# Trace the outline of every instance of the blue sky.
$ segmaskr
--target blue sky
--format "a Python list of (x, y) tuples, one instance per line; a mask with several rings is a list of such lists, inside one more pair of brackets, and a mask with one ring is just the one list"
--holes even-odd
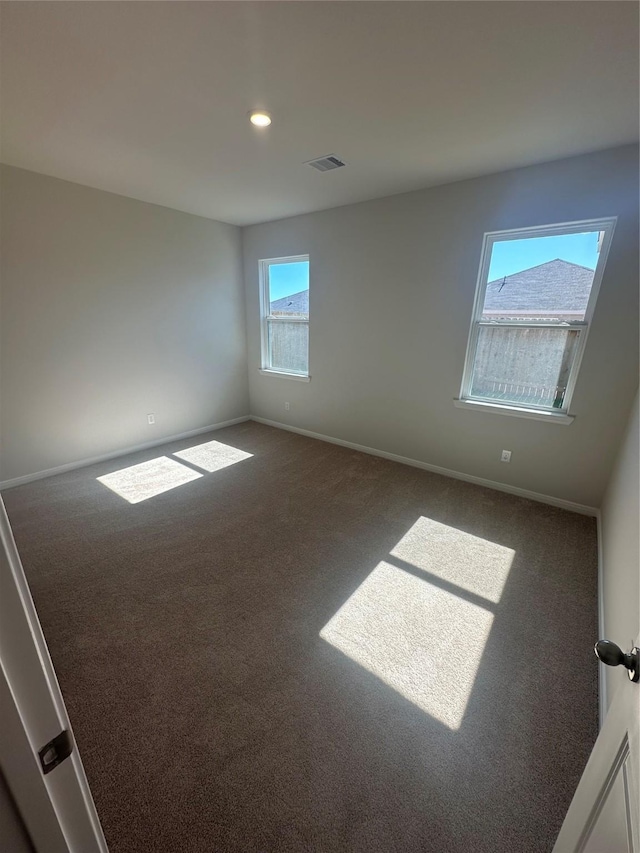
[(309, 288), (309, 261), (270, 265), (269, 269), (270, 301), (275, 301), (286, 296), (305, 290)]
[[(496, 242), (493, 247), (488, 280), (491, 281), (554, 259), (559, 258), (594, 269), (598, 258), (597, 249), (598, 231), (578, 234), (530, 238), (516, 240)], [(307, 289), (309, 285), (309, 263), (305, 261), (292, 263), (270, 265), (270, 300), (273, 301)]]
[(595, 269), (598, 257), (597, 250), (598, 231), (587, 233), (531, 238), (516, 240), (496, 242), (493, 246), (488, 280), (491, 281), (554, 259), (558, 258)]

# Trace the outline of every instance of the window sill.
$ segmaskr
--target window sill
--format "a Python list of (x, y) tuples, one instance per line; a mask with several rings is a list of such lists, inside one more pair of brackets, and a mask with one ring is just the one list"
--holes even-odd
[(303, 382), (309, 382), (312, 376), (308, 375), (305, 375), (267, 369), (259, 369), (259, 374), (267, 376), (285, 378)]
[(502, 404), (460, 399), (454, 399), (454, 406), (461, 408), (489, 413), (498, 413), (509, 416), (526, 418), (558, 424), (570, 425), (576, 417), (574, 416), (559, 412), (549, 412)]

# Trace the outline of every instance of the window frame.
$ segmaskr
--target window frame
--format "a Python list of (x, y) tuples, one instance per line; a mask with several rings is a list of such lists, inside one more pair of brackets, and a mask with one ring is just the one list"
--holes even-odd
[[(459, 407), (526, 417), (568, 424), (574, 420), (569, 412), (586, 344), (601, 283), (618, 217), (601, 218), (490, 232), (484, 234), (462, 379), (459, 396), (454, 402)], [(600, 231), (604, 233), (585, 314), (584, 320), (551, 322), (514, 321), (482, 320), (482, 315), (493, 246), (496, 242), (579, 233), (586, 231)], [(575, 329), (579, 331), (575, 354), (571, 365), (562, 407), (557, 408), (521, 404), (472, 395), (471, 390), (480, 328), (502, 326), (509, 327)]]
[(270, 363), (269, 342), (269, 323), (288, 323), (292, 322), (306, 324), (310, 334), (310, 309), (308, 319), (293, 317), (277, 317), (270, 314), (269, 269), (271, 265), (279, 265), (287, 263), (297, 263), (306, 262), (310, 264), (308, 253), (299, 255), (264, 259), (259, 260), (260, 323), (261, 335), (261, 364), (260, 373), (267, 375), (285, 377), (302, 381), (309, 381), (311, 377), (309, 371), (309, 345), (307, 351), (307, 372), (287, 371), (272, 367)]

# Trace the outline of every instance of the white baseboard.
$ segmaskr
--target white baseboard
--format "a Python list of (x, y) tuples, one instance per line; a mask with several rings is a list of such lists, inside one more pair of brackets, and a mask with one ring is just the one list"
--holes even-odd
[[(603, 569), (602, 527), (600, 510), (596, 508), (460, 472), (406, 457), (256, 416), (248, 415), (158, 439), (138, 445), (42, 471), (0, 482), (0, 490), (3, 490), (140, 451), (171, 442), (192, 437), (251, 420), (260, 423), (404, 464), (460, 480), (540, 502), (596, 518), (598, 557), (598, 628), (600, 637), (604, 637)], [(604, 664), (599, 665), (599, 709), (600, 727), (604, 722), (607, 707)]]
[(0, 482), (0, 490), (3, 490), (45, 478), (119, 457), (171, 442), (192, 437), (251, 420), (250, 415), (241, 417), (210, 425), (193, 430), (156, 439), (152, 441), (122, 449), (98, 456), (69, 463), (49, 469)]
[(256, 416), (251, 416), (251, 420), (267, 425), (355, 450), (460, 480), (547, 504), (588, 516), (598, 517), (600, 511), (596, 508), (552, 496), (546, 495), (518, 487), (459, 472), (439, 466), (351, 442)]

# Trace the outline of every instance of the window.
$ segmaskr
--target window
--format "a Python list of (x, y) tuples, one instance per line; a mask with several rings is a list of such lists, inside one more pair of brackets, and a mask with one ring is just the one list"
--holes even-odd
[(301, 256), (260, 261), (262, 360), (263, 372), (282, 374), (298, 378), (308, 378), (309, 310), (309, 257)]
[(477, 289), (459, 405), (477, 408), (484, 406), (503, 408), (507, 414), (520, 414), (570, 422), (568, 412), (616, 219), (609, 219), (485, 234)]

